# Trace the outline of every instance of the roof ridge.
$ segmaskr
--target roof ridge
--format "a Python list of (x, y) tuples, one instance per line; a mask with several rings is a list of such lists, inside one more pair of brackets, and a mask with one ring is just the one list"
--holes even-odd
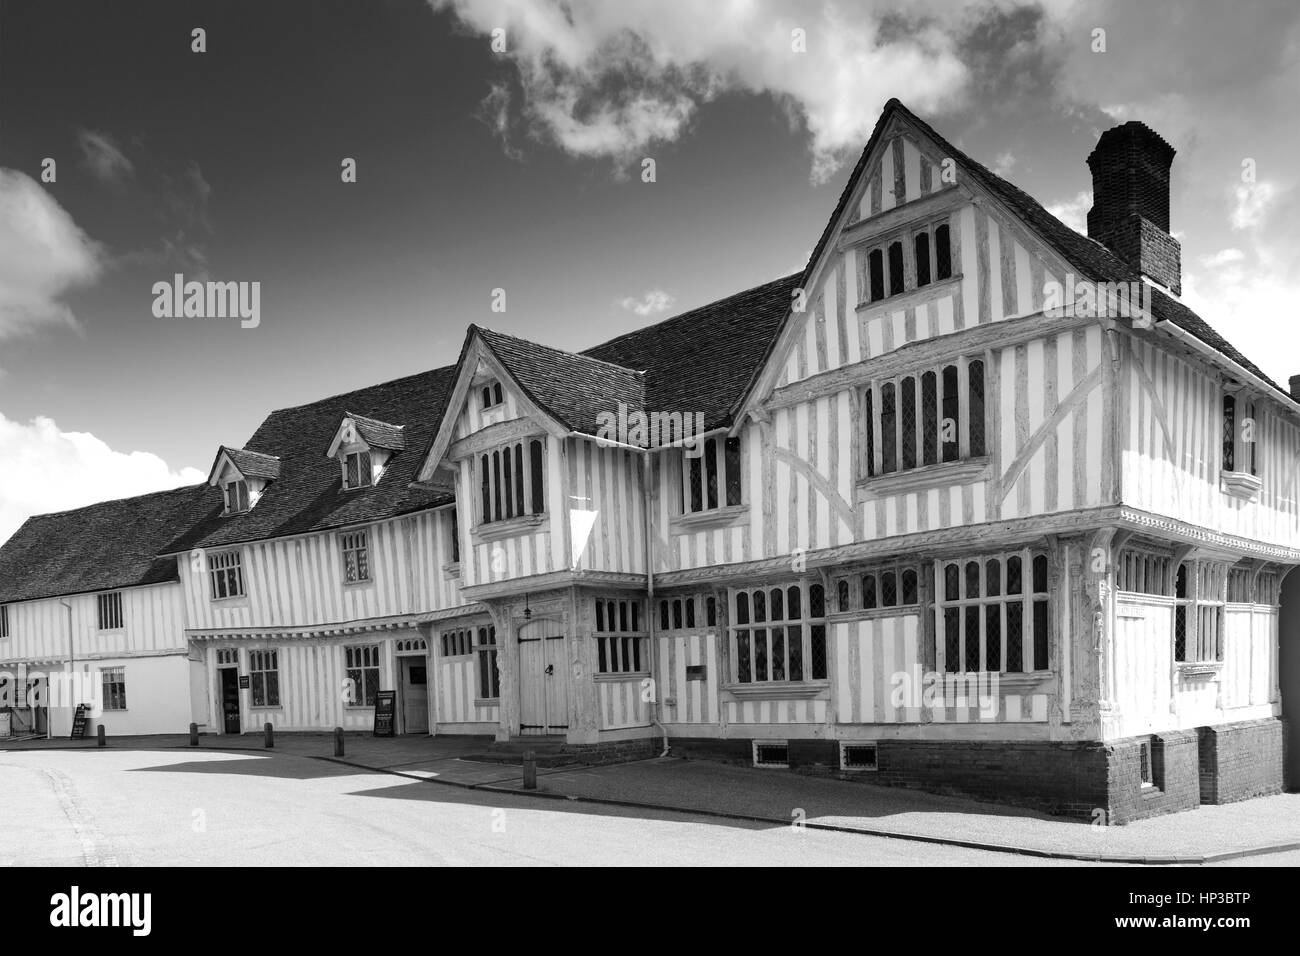
[(243, 447), (219, 444), (219, 452), (226, 451), (238, 452), (242, 454), (258, 455), (258, 456), (280, 460), (280, 456), (254, 450)]
[(263, 419), (263, 422), (272, 415), (307, 408), (375, 389), (400, 383), (441, 372), (454, 372), (456, 368), (455, 364), (440, 366), (382, 382), (374, 383), (306, 402), (272, 409)]
[[(196, 483), (181, 485), (166, 489), (135, 495), (129, 495), (118, 498), (106, 499), (73, 508), (30, 515), (23, 524), (41, 519), (61, 517), (111, 505), (140, 501), (207, 487), (206, 480)], [(22, 525), (14, 532), (21, 529)]]
[(802, 269), (797, 271), (721, 297), (666, 318), (654, 323), (629, 330), (611, 339), (596, 344), (577, 354), (586, 356), (590, 352), (609, 347), (635, 335), (639, 335), (671, 322), (687, 317), (694, 313), (713, 308), (738, 297), (759, 291), (803, 275), (806, 270)]
[(502, 332), (483, 326), (473, 326), (478, 332), (500, 337), (540, 348), (604, 365), (614, 369), (636, 375), (644, 376), (646, 372), (594, 357), (583, 352), (573, 352), (511, 334)]
[(401, 425), (375, 418), (371, 416), (358, 414), (345, 409), (345, 416), (355, 419), (360, 419), (398, 429), (404, 429), (408, 426), (401, 424)]

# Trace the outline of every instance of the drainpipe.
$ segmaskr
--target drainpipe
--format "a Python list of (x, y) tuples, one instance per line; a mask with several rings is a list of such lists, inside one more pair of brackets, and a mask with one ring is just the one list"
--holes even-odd
[[(659, 656), (656, 631), (657, 616), (653, 607), (654, 587), (653, 564), (654, 551), (652, 535), (650, 485), (650, 451), (644, 450), (642, 455), (643, 475), (643, 532), (645, 540), (645, 554), (647, 585), (647, 601), (646, 612), (651, 645), (651, 656), (655, 666), (655, 674), (659, 673)], [(653, 725), (659, 729), (663, 737), (663, 750), (660, 755), (661, 758), (669, 755), (670, 747), (667, 731), (658, 718), (659, 706), (659, 690), (656, 685), (655, 699), (651, 705), (651, 717)]]

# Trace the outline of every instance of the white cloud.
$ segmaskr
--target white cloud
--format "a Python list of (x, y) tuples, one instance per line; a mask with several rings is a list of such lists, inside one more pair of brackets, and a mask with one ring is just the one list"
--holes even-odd
[[(882, 16), (860, 2), (829, 0), (792, 4), (775, 0), (711, 5), (703, 17), (697, 0), (577, 0), (561, 5), (519, 0), (428, 0), (435, 10), (451, 10), (463, 25), (486, 38), (498, 27), (507, 31), (504, 58), (514, 65), (522, 94), (516, 116), (535, 139), (555, 144), (575, 156), (611, 158), (621, 167), (683, 134), (701, 105), (729, 91), (770, 95), (809, 132), (813, 179), (820, 182), (863, 145), (887, 97), (904, 90), (909, 106), (922, 112), (954, 107), (969, 79), (952, 34), (934, 24), (953, 22), (952, 11), (939, 4), (911, 15), (907, 29), (882, 28)], [(495, 85), (485, 108), (494, 121), (501, 115), (502, 96)], [(807, 52), (796, 52), (794, 30), (803, 30)]]
[(625, 297), (619, 303), (622, 308), (643, 317), (664, 312), (675, 302), (674, 297), (662, 290), (656, 289), (647, 291), (640, 300), (633, 297)]
[(1018, 160), (1010, 151), (1006, 151), (997, 156), (994, 161), (991, 168), (994, 173), (1002, 177), (1008, 177), (1016, 164)]
[(45, 324), (75, 324), (75, 319), (68, 306), (58, 300), (70, 288), (96, 280), (102, 269), (102, 250), (76, 224), (71, 217), (38, 183), (22, 172), (0, 167), (0, 339)]
[(1047, 204), (1046, 210), (1071, 228), (1083, 234), (1087, 234), (1086, 216), (1092, 205), (1093, 201), (1091, 190), (1080, 191), (1074, 198)]
[(116, 184), (133, 175), (134, 167), (132, 163), (107, 134), (83, 129), (78, 131), (78, 144), (83, 154), (83, 164), (88, 167), (95, 176), (103, 182)]
[(1244, 260), (1246, 255), (1242, 250), (1235, 248), (1227, 248), (1211, 255), (1202, 257), (1201, 261), (1203, 266), (1213, 269)]
[(1262, 225), (1277, 194), (1275, 187), (1270, 182), (1240, 183), (1233, 190), (1235, 203), (1229, 218), (1233, 229), (1240, 230), (1256, 228)]
[(29, 516), (85, 506), (98, 501), (129, 497), (202, 481), (207, 475), (192, 467), (173, 469), (158, 456), (145, 452), (119, 453), (90, 433), (62, 432), (51, 418), (39, 417), (26, 424), (10, 420), (0, 413), (0, 473), (5, 476), (0, 489), (0, 543), (4, 542)]

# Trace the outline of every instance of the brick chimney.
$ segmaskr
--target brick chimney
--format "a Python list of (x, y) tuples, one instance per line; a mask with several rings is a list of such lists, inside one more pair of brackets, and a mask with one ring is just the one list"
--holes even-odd
[(1178, 294), (1181, 290), (1180, 244), (1170, 235), (1170, 170), (1175, 151), (1165, 140), (1143, 123), (1131, 121), (1103, 132), (1087, 161), (1093, 180), (1093, 205), (1087, 216), (1088, 236), (1110, 249), (1137, 271)]
[(1289, 392), (1291, 397), (1296, 401), (1300, 401), (1300, 375), (1293, 375), (1289, 377)]

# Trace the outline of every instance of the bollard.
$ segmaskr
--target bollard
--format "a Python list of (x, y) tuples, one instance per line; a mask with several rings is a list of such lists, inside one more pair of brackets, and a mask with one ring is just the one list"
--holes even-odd
[(342, 727), (336, 727), (334, 731), (334, 757), (340, 757), (344, 756), (344, 732)]
[(98, 747), (102, 748), (106, 746), (106, 734), (104, 726), (102, 724), (97, 727), (97, 743)]
[(537, 769), (535, 752), (530, 750), (525, 752), (523, 756), (523, 788), (526, 790), (535, 790), (537, 787)]
[(189, 742), (190, 746), (199, 746), (198, 724), (192, 722), (189, 726)]
[(274, 747), (273, 726), (269, 721), (264, 724), (264, 747), (269, 749)]

